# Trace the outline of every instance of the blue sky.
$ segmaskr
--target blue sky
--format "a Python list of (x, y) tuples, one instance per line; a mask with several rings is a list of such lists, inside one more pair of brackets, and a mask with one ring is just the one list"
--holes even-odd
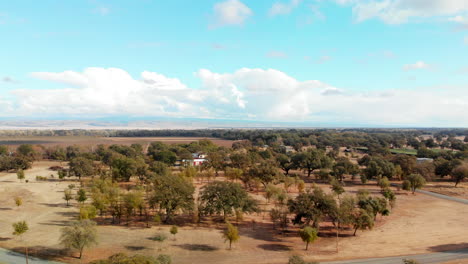
[(81, 0), (69, 1), (50, 0), (34, 1), (17, 0), (0, 2), (0, 32), (3, 37), (0, 52), (0, 103), (4, 106), (0, 118), (104, 118), (109, 117), (192, 118), (301, 122), (309, 126), (317, 123), (369, 125), (419, 126), (468, 126), (468, 27), (468, 0), (301, 0), (265, 1), (242, 0), (158, 1), (154, 0), (114, 1)]

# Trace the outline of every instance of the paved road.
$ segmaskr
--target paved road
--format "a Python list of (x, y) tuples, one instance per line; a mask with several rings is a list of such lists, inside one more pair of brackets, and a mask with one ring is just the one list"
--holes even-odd
[(468, 200), (466, 199), (458, 198), (444, 195), (432, 192), (421, 190), (417, 190), (418, 193), (420, 193), (428, 195), (439, 198), (443, 199), (457, 202), (465, 204), (468, 204)]
[(399, 264), (403, 263), (402, 259), (412, 259), (416, 260), (422, 264), (430, 264), (441, 263), (454, 260), (458, 260), (467, 259), (468, 264), (468, 249), (462, 249), (458, 250), (443, 252), (428, 254), (405, 256), (392, 257), (380, 258), (364, 259), (344, 261), (322, 262), (320, 263), (327, 264)]

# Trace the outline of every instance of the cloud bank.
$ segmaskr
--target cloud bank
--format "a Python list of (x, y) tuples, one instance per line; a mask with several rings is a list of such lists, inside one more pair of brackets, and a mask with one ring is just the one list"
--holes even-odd
[(275, 69), (257, 69), (243, 68), (231, 73), (218, 73), (205, 69), (198, 70), (195, 74), (200, 81), (200, 87), (189, 87), (177, 78), (171, 78), (155, 72), (143, 71), (138, 78), (134, 78), (124, 70), (115, 68), (88, 68), (81, 72), (68, 71), (62, 72), (38, 72), (30, 74), (35, 78), (64, 85), (61, 89), (18, 89), (11, 91), (14, 101), (0, 98), (0, 101), (5, 107), (0, 116), (7, 117), (19, 116), (28, 117), (44, 117), (51, 116), (91, 118), (112, 116), (147, 117), (179, 117), (248, 120), (302, 122), (312, 125), (316, 122), (325, 123), (367, 124), (374, 125), (441, 126), (468, 126), (468, 100), (467, 87), (437, 87), (407, 90), (376, 90), (372, 92), (355, 92), (333, 86), (318, 80), (301, 81)]
[[(333, 0), (342, 5), (351, 5), (353, 9), (353, 13), (356, 21), (359, 22), (374, 18), (378, 19), (388, 24), (400, 24), (408, 22), (411, 19), (422, 19), (430, 17), (444, 17), (462, 14), (468, 12), (468, 0)], [(461, 16), (458, 16), (455, 21), (460, 20)]]

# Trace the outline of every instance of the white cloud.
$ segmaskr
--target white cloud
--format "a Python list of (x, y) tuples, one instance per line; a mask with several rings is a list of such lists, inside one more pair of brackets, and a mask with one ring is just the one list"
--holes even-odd
[(451, 17), (448, 20), (452, 22), (454, 22), (458, 24), (457, 29), (460, 30), (467, 30), (468, 28), (468, 18), (465, 16), (457, 15), (459, 16)]
[(465, 17), (458, 15), (460, 16), (451, 17), (447, 20), (454, 22), (460, 23), (464, 23), (468, 22), (468, 20), (464, 18)]
[(291, 1), (287, 3), (277, 2), (272, 5), (268, 12), (270, 16), (284, 15), (289, 14), (303, 1), (301, 0), (291, 0)]
[(468, 11), (468, 0), (370, 0), (366, 1), (358, 0), (333, 0), (337, 3), (343, 5), (351, 5), (353, 9), (353, 13), (356, 21), (359, 22), (374, 18), (379, 19), (388, 24), (399, 24), (408, 22), (411, 19), (422, 19), (430, 17), (444, 17), (458, 15)]
[(215, 23), (210, 27), (219, 27), (229, 25), (242, 25), (253, 13), (251, 9), (239, 0), (227, 0), (227, 1), (216, 3), (214, 6), (214, 17)]
[(231, 73), (218, 73), (205, 69), (198, 70), (195, 75), (201, 82), (201, 87), (189, 87), (176, 78), (170, 78), (158, 73), (144, 71), (137, 80), (123, 70), (114, 68), (87, 68), (83, 72), (35, 73), (31, 75), (47, 81), (65, 84), (63, 88), (45, 89), (15, 89), (8, 100), (0, 98), (3, 107), (0, 116), (23, 116), (32, 117), (63, 116), (70, 118), (76, 117), (137, 116), (147, 116), (250, 119), (269, 121), (307, 122), (360, 124), (383, 125), (434, 126), (468, 126), (468, 100), (467, 87), (433, 87), (408, 90), (376, 90), (372, 92), (359, 92), (342, 89), (317, 80), (300, 81), (280, 71), (272, 69), (255, 69), (243, 68)]
[(403, 66), (403, 69), (406, 71), (413, 70), (424, 69), (428, 69), (432, 66), (423, 61), (419, 61), (413, 64), (407, 64)]
[(270, 58), (286, 58), (288, 57), (287, 54), (281, 51), (271, 51), (267, 53), (266, 56)]
[(327, 87), (326, 89), (322, 90), (321, 94), (326, 96), (331, 95), (340, 95), (344, 94), (343, 90), (333, 87)]

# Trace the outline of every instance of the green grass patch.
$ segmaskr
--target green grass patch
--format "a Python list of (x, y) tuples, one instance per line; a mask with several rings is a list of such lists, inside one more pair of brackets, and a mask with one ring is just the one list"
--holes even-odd
[(413, 155), (417, 155), (417, 150), (415, 149), (390, 149), (390, 152), (393, 154), (400, 154)]

